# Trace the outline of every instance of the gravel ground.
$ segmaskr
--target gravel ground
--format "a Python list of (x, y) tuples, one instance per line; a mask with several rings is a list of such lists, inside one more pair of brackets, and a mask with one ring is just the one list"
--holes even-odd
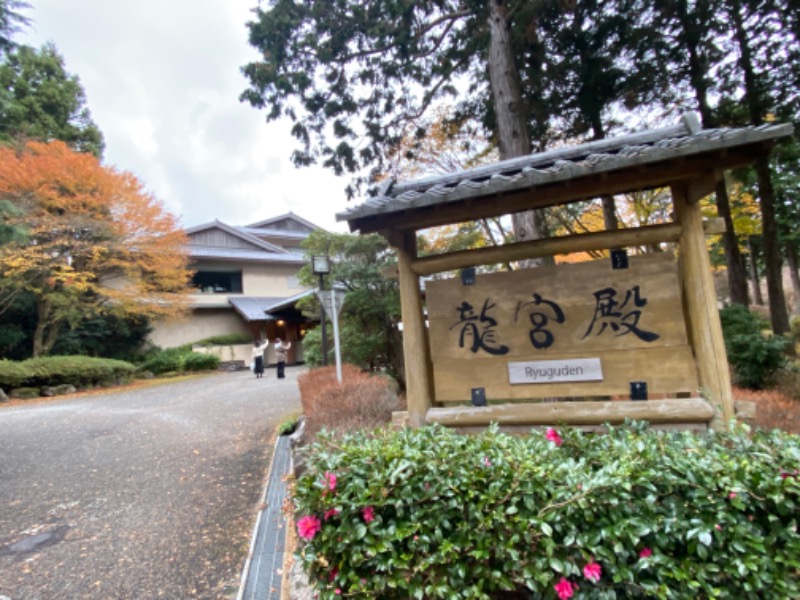
[(0, 596), (12, 600), (145, 599), (214, 599), (235, 597), (267, 469), (275, 425), (300, 410), (296, 378), (301, 368), (289, 368), (286, 380), (276, 381), (274, 369), (257, 380), (248, 371), (216, 374), (135, 389), (113, 391), (12, 406), (0, 406)]

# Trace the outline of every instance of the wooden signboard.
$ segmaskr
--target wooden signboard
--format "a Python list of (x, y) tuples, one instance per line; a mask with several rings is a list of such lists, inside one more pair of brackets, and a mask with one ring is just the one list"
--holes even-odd
[(488, 400), (567, 396), (629, 395), (632, 383), (645, 383), (649, 394), (697, 393), (697, 371), (686, 334), (675, 257), (665, 253), (629, 258), (627, 268), (613, 268), (610, 259), (544, 268), (477, 275), (473, 285), (464, 285), (461, 279), (428, 282), (426, 289), (436, 402), (460, 402), (470, 399), (472, 388), (484, 388)]

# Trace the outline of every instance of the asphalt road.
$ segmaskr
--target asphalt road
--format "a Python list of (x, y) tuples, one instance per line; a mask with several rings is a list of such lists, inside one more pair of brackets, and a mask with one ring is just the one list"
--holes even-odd
[(278, 381), (272, 368), (259, 380), (247, 371), (215, 374), (138, 389), (109, 391), (15, 406), (0, 406), (0, 600), (214, 599), (235, 597), (273, 446), (271, 436), (276, 425), (300, 410), (296, 379), (300, 368), (289, 368), (286, 380)]

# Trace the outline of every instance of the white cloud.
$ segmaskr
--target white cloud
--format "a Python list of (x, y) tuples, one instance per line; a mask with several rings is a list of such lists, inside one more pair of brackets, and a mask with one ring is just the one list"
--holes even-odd
[(36, 0), (29, 14), (35, 23), (22, 42), (38, 45), (51, 39), (64, 56), (68, 71), (81, 77), (91, 114), (106, 137), (105, 162), (134, 173), (187, 227), (218, 218), (232, 224), (250, 223), (292, 210), (301, 216), (328, 229), (344, 231), (347, 225), (335, 223), (334, 214), (348, 206), (344, 193), (347, 181), (319, 167), (296, 170), (288, 158), (295, 145), (286, 123), (266, 124), (262, 113), (237, 99), (247, 84), (239, 69), (257, 55), (247, 44), (246, 22), (258, 0), (139, 0), (133, 3), (104, 0)]

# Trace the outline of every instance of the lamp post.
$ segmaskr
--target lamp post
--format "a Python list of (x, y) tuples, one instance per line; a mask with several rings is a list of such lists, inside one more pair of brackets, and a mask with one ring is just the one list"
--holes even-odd
[[(330, 261), (328, 256), (313, 256), (311, 261), (312, 273), (319, 276), (319, 290), (324, 291), (324, 276), (330, 272)], [(321, 306), (321, 333), (322, 341), (321, 345), (322, 353), (322, 362), (323, 366), (327, 366), (328, 362), (327, 351), (327, 322), (325, 310)]]

